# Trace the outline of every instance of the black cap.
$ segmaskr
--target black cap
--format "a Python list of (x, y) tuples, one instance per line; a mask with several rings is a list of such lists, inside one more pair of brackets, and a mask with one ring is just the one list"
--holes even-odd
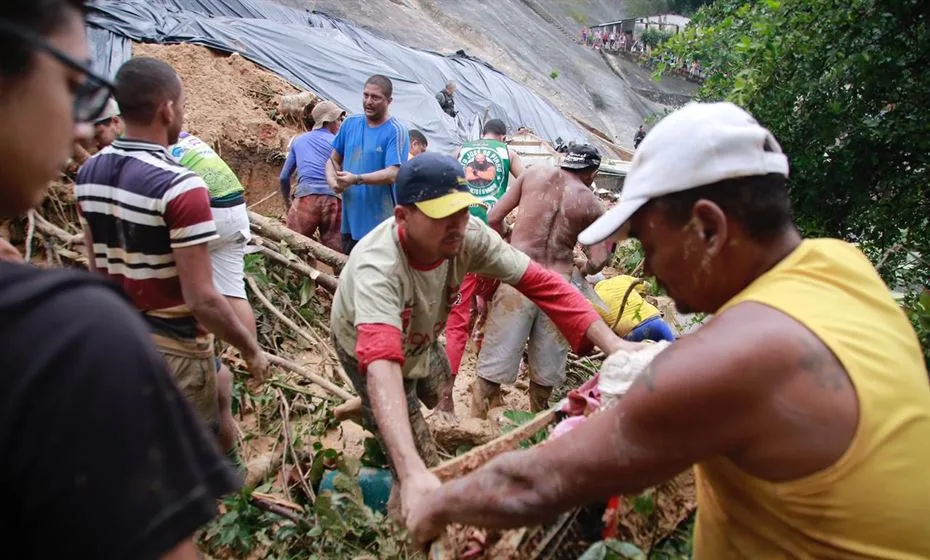
[(474, 204), (481, 204), (480, 200), (471, 194), (466, 183), (462, 165), (454, 157), (434, 152), (425, 152), (402, 164), (395, 182), (396, 201), (401, 205), (414, 204), (430, 218), (441, 219)]
[(562, 158), (560, 166), (566, 169), (584, 169), (590, 167), (600, 168), (601, 160), (601, 156), (598, 150), (593, 146), (586, 144), (573, 144), (569, 146), (567, 153)]

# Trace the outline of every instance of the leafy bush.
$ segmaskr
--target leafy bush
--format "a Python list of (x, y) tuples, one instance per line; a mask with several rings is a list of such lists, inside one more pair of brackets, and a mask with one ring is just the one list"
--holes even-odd
[(650, 47), (654, 48), (664, 43), (672, 37), (674, 33), (670, 31), (665, 31), (651, 27), (644, 30), (641, 36), (641, 39), (644, 44)]
[(806, 237), (838, 237), (854, 243), (867, 254), (890, 287), (899, 294), (901, 302), (918, 333), (928, 364), (930, 360), (929, 296), (925, 296), (930, 275), (930, 118), (925, 99), (930, 83), (926, 60), (930, 60), (930, 17), (922, 0), (768, 0), (762, 1), (720, 0), (699, 10), (688, 27), (667, 42), (659, 56), (674, 55), (683, 60), (698, 60), (707, 74), (699, 98), (706, 100), (730, 100), (744, 107), (775, 134), (791, 161), (791, 196), (799, 228)]

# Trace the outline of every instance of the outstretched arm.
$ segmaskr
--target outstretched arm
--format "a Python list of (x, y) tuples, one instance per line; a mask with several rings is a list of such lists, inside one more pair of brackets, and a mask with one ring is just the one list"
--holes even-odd
[(763, 373), (752, 358), (752, 344), (746, 345), (744, 321), (736, 320), (705, 334), (709, 324), (698, 334), (684, 338), (658, 356), (617, 405), (590, 417), (568, 437), (559, 438), (528, 450), (505, 453), (471, 474), (443, 485), (409, 516), (408, 527), (419, 541), (425, 542), (438, 535), (451, 522), (502, 529), (542, 523), (571, 508), (619, 494), (632, 494), (668, 479), (706, 457), (728, 453), (748, 439), (754, 412), (779, 380)]

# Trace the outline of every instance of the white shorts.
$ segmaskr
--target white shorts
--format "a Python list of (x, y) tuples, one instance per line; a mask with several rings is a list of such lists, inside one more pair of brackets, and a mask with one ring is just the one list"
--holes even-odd
[(247, 207), (245, 203), (227, 208), (211, 207), (219, 238), (208, 243), (208, 247), (210, 254), (213, 272), (213, 278), (216, 289), (222, 296), (247, 299), (244, 278), (244, 259), (246, 252), (246, 246), (251, 237)]

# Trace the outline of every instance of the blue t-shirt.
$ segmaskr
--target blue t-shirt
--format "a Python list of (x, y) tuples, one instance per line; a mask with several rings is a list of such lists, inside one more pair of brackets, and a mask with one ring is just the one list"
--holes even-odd
[[(393, 165), (400, 165), (406, 160), (409, 150), (409, 136), (407, 127), (392, 117), (378, 127), (369, 127), (364, 113), (347, 117), (333, 141), (333, 149), (343, 157), (343, 170), (356, 174), (376, 172)], [(349, 233), (354, 240), (361, 239), (383, 221), (393, 215), (394, 199), (394, 185), (352, 185), (343, 194), (342, 233)]]
[(332, 142), (335, 135), (325, 128), (321, 128), (299, 135), (293, 140), (289, 149), (287, 158), (279, 178), (282, 185), (289, 185), (291, 176), (296, 169), (298, 176), (298, 182), (294, 193), (297, 198), (313, 194), (320, 195), (338, 196), (329, 186), (325, 177), (325, 166), (332, 151)]

